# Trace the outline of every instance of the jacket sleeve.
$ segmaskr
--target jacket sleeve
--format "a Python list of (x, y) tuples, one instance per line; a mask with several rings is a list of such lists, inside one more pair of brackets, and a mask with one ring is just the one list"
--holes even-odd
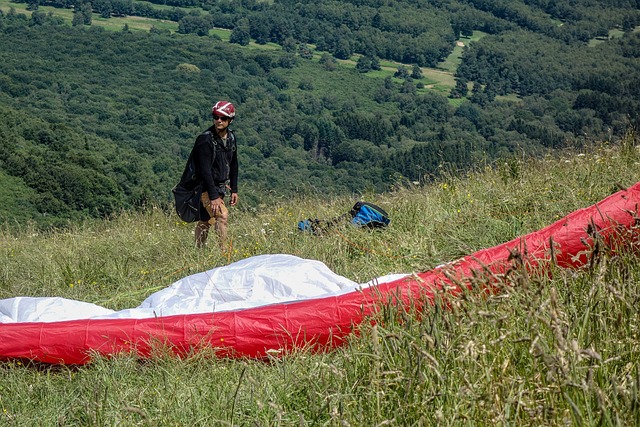
[(220, 196), (214, 182), (212, 168), (214, 152), (211, 144), (209, 141), (209, 136), (205, 134), (200, 134), (196, 140), (194, 148), (194, 163), (197, 177), (203, 184), (203, 191), (207, 191), (210, 199), (214, 199)]

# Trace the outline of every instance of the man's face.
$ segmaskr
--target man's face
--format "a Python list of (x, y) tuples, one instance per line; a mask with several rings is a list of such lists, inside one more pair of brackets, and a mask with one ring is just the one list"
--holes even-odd
[(231, 120), (230, 118), (225, 116), (213, 115), (213, 119), (215, 127), (217, 131), (221, 131), (225, 129), (229, 126)]

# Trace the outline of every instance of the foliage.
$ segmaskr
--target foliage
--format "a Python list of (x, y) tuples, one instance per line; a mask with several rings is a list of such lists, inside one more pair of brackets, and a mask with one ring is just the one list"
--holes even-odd
[[(639, 293), (640, 267), (637, 250), (602, 256), (589, 268), (578, 271), (554, 270), (549, 276), (518, 274), (494, 296), (469, 294), (445, 304), (441, 301), (422, 314), (389, 306), (379, 314), (377, 327), (366, 323), (344, 348), (318, 355), (305, 349), (264, 361), (218, 359), (212, 350), (178, 360), (159, 348), (155, 358), (145, 361), (126, 355), (98, 359), (86, 367), (38, 367), (23, 360), (0, 361), (0, 420), (6, 425), (280, 425), (458, 425), (462, 424), (565, 425), (637, 425), (637, 385), (640, 379)], [(347, 211), (355, 202), (349, 197), (274, 199), (268, 208), (249, 212), (232, 209), (229, 226), (232, 240), (227, 256), (220, 254), (214, 241), (206, 250), (195, 250), (191, 226), (176, 221), (176, 215), (151, 206), (145, 212), (124, 212), (104, 221), (76, 222), (66, 229), (43, 233), (23, 223), (21, 230), (0, 232), (1, 263), (0, 298), (22, 295), (64, 297), (92, 302), (115, 309), (134, 307), (148, 295), (187, 275), (259, 254), (288, 253), (322, 261), (334, 271), (360, 283), (388, 273), (423, 271), (486, 247), (492, 246), (541, 228), (575, 210), (590, 205), (637, 180), (640, 169), (640, 141), (630, 134), (619, 147), (604, 143), (575, 150), (555, 151), (559, 155), (532, 161), (514, 156), (481, 171), (463, 176), (447, 174), (433, 184), (400, 187), (391, 193), (366, 195), (365, 199), (383, 207), (392, 216), (390, 227), (373, 233), (345, 225), (319, 237), (296, 231), (296, 221), (308, 217), (329, 218)]]
[[(342, 194), (389, 190), (396, 182), (423, 182), (438, 178), (445, 169), (464, 170), (492, 163), (515, 152), (533, 156), (569, 146), (580, 146), (598, 138), (614, 142), (639, 123), (638, 34), (631, 31), (638, 15), (631, 4), (620, 2), (604, 5), (587, 2), (489, 2), (483, 1), (425, 2), (334, 1), (306, 2), (220, 2), (174, 1), (161, 5), (137, 1), (81, 3), (67, 24), (55, 14), (39, 12), (38, 7), (68, 8), (76, 3), (57, 0), (29, 2), (30, 16), (11, 10), (0, 13), (0, 138), (0, 171), (46, 202), (35, 215), (33, 209), (20, 210), (18, 200), (9, 200), (0, 217), (4, 223), (34, 219), (42, 226), (60, 225), (79, 218), (109, 216), (123, 209), (139, 209), (150, 203), (166, 206), (196, 135), (210, 125), (208, 110), (216, 99), (229, 99), (238, 106), (239, 116), (234, 124), (240, 145), (242, 207), (249, 209), (273, 198), (299, 193)], [(91, 22), (132, 15), (178, 22), (176, 35), (157, 20), (148, 32), (133, 31), (135, 20), (128, 21), (115, 32), (105, 31)], [(420, 67), (440, 65), (461, 39), (466, 43), (461, 60), (445, 62), (458, 70), (446, 85), (431, 85), (426, 76), (444, 72)], [(593, 46), (585, 42), (623, 21), (626, 29), (618, 37)], [(219, 27), (228, 29), (230, 44), (218, 37)], [(489, 34), (478, 38), (479, 29)], [(403, 61), (383, 63), (379, 59)]]

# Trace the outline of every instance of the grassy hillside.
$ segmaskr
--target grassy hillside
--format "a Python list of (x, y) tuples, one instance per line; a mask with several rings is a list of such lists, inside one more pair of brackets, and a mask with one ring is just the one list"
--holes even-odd
[[(0, 362), (0, 424), (16, 426), (47, 425), (213, 425), (300, 426), (323, 425), (639, 425), (640, 352), (639, 317), (640, 291), (640, 261), (636, 255), (624, 252), (613, 258), (604, 257), (595, 269), (577, 272), (555, 271), (552, 277), (514, 277), (514, 287), (484, 300), (471, 295), (449, 310), (434, 309), (420, 318), (413, 313), (386, 311), (379, 327), (366, 326), (350, 345), (326, 354), (299, 353), (271, 361), (221, 360), (203, 353), (181, 361), (166, 355), (144, 362), (128, 356), (98, 360), (86, 368), (36, 367), (22, 361)], [(597, 145), (584, 152), (563, 152), (556, 158), (524, 162), (517, 158), (466, 177), (451, 176), (427, 187), (407, 188), (364, 198), (387, 209), (393, 221), (387, 230), (371, 233), (345, 226), (319, 238), (296, 231), (296, 221), (307, 217), (328, 218), (345, 212), (355, 201), (348, 198), (275, 200), (272, 208), (258, 212), (232, 210), (230, 252), (226, 257), (213, 248), (196, 251), (192, 246), (192, 226), (178, 222), (174, 214), (153, 207), (142, 213), (127, 212), (108, 221), (81, 223), (63, 231), (42, 234), (27, 226), (18, 231), (0, 233), (0, 299), (21, 295), (65, 297), (93, 302), (116, 309), (136, 306), (149, 294), (186, 275), (259, 254), (287, 253), (323, 261), (334, 271), (361, 283), (386, 273), (421, 271), (545, 226), (572, 211), (593, 204), (623, 186), (634, 184), (640, 175), (640, 141), (631, 134), (621, 146)]]

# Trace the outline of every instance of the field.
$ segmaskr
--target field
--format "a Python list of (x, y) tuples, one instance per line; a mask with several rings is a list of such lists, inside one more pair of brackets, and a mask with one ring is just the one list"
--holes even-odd
[[(289, 355), (260, 361), (221, 359), (206, 351), (180, 360), (161, 351), (149, 361), (126, 355), (97, 359), (90, 365), (79, 367), (33, 365), (23, 359), (0, 362), (0, 424), (14, 426), (49, 425), (135, 425), (370, 426), (515, 425), (640, 425), (640, 397), (640, 312), (640, 262), (635, 251), (623, 250), (614, 256), (605, 251), (584, 271), (554, 270), (550, 276), (527, 275), (521, 270), (496, 295), (482, 297), (472, 292), (448, 306), (437, 305), (421, 314), (392, 307), (381, 312), (376, 326), (367, 323), (343, 348), (317, 355), (304, 348)], [(0, 299), (22, 295), (63, 297), (92, 302), (115, 309), (137, 306), (146, 296), (187, 275), (260, 254), (287, 253), (322, 261), (337, 273), (361, 283), (387, 273), (421, 271), (540, 228), (577, 209), (591, 205), (622, 187), (636, 183), (640, 168), (640, 141), (632, 134), (619, 146), (604, 144), (533, 161), (513, 158), (482, 167), (465, 177), (454, 176), (424, 186), (400, 187), (388, 194), (362, 196), (388, 210), (392, 219), (390, 227), (375, 234), (345, 225), (321, 237), (298, 232), (296, 222), (305, 218), (331, 218), (350, 209), (352, 198), (279, 200), (257, 211), (232, 209), (230, 229), (232, 240), (225, 256), (213, 247), (198, 251), (192, 247), (192, 226), (176, 221), (175, 214), (155, 208), (47, 233), (37, 232), (26, 224), (19, 232), (0, 232)]]

